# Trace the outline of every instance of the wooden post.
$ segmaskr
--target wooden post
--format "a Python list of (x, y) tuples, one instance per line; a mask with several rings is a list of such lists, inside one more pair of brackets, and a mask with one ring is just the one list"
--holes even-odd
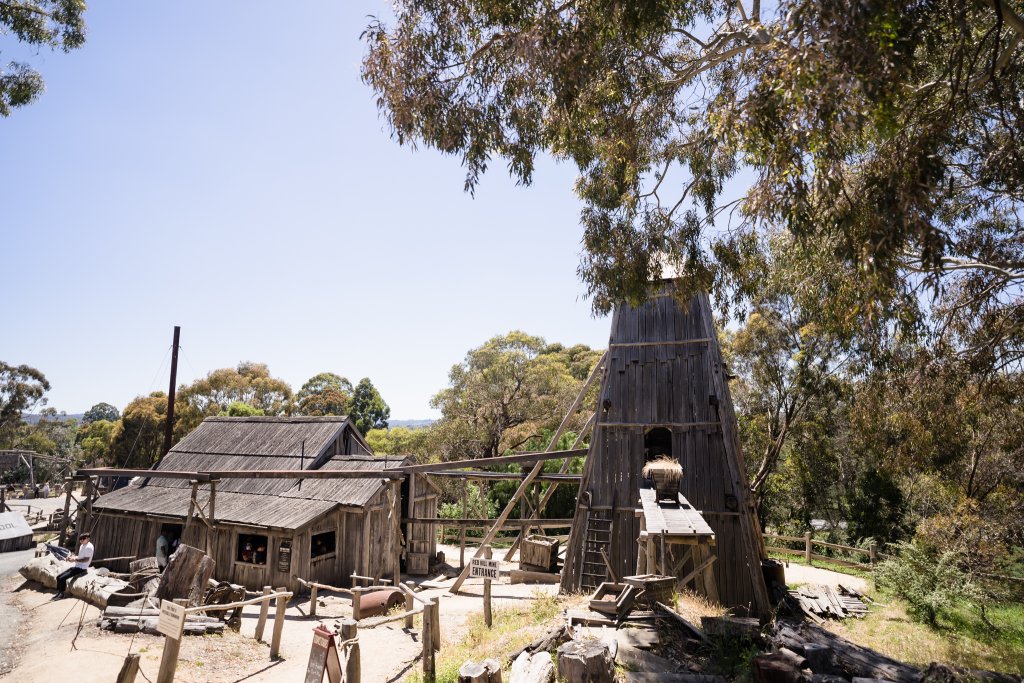
[(310, 589), (310, 597), (309, 616), (316, 617), (317, 605), (317, 600), (318, 584), (312, 583)]
[(136, 653), (127, 655), (115, 683), (134, 683), (139, 669), (140, 655)]
[(433, 606), (437, 602), (433, 600), (424, 604), (423, 615), (423, 627), (421, 632), (423, 673), (424, 683), (436, 683), (435, 672), (435, 657), (433, 645), (433, 623)]
[(812, 549), (812, 533), (808, 531), (804, 533), (805, 547), (805, 561), (809, 566), (812, 561), (811, 557)]
[(358, 641), (358, 625), (356, 621), (351, 619), (344, 619), (341, 623), (341, 638), (343, 642), (353, 640), (356, 641), (347, 645), (348, 650), (344, 666), (344, 679), (345, 683), (360, 683), (361, 672), (360, 649)]
[(352, 618), (358, 621), (361, 617), (360, 613), (362, 588), (354, 585), (351, 591)]
[(655, 572), (657, 567), (656, 558), (656, 550), (653, 537), (649, 532), (647, 532), (646, 541), (646, 549), (647, 571), (651, 573)]
[(190, 480), (191, 490), (191, 497), (189, 503), (188, 512), (186, 517), (182, 535), (183, 539), (193, 519), (198, 492), (198, 486), (199, 484), (197, 480)]
[[(270, 659), (276, 659), (279, 655), (281, 639), (285, 618), (285, 613), (287, 606), (287, 598), (280, 596), (275, 599), (276, 611), (270, 653)], [(286, 588), (279, 588), (278, 592), (284, 592)]]
[[(460, 570), (464, 568), (465, 564), (465, 555), (466, 529), (465, 525), (460, 525), (460, 557), (459, 566)], [(468, 519), (467, 500), (467, 480), (464, 476), (462, 479), (462, 490), (461, 494), (462, 504), (462, 519)]]
[(441, 627), (439, 613), (440, 600), (436, 599), (432, 601), (432, 627), (431, 631), (433, 647), (435, 651), (440, 651), (441, 647)]
[(216, 480), (210, 480), (210, 495), (207, 507), (208, 515), (208, 522), (206, 532), (206, 555), (213, 557), (213, 544), (215, 513)]
[(80, 518), (77, 525), (78, 534), (85, 532), (90, 530), (92, 501), (93, 479), (91, 476), (86, 478), (85, 488), (83, 494), (83, 501), (85, 508), (84, 512), (80, 510)]
[[(406, 612), (410, 612), (414, 607), (414, 599), (412, 593), (414, 589), (415, 583), (411, 581), (407, 581), (405, 584), (409, 592), (405, 592), (405, 608)], [(410, 615), (406, 617), (405, 624), (405, 629), (412, 629), (413, 627), (414, 615)]]
[(67, 530), (69, 521), (71, 498), (72, 500), (73, 479), (69, 477), (65, 477), (65, 482), (66, 496), (64, 508), (62, 527), (59, 540), (59, 545), (63, 547), (67, 539)]
[[(483, 601), (483, 610), (484, 620), (487, 627), (491, 629), (492, 623), (491, 594), (491, 578), (484, 578)], [(492, 554), (490, 546), (485, 547), (484, 559), (491, 559)]]
[(661, 560), (661, 573), (663, 576), (667, 576), (668, 562), (667, 551), (664, 532), (659, 533)]
[(180, 647), (180, 639), (172, 638), (166, 635), (157, 678), (157, 683), (173, 683), (175, 674)]
[[(255, 639), (260, 642), (263, 638), (269, 608), (269, 600), (264, 600), (260, 606), (260, 613), (256, 627), (255, 634)], [(265, 586), (263, 589), (263, 595), (269, 595), (272, 591), (271, 586)]]
[(874, 542), (869, 545), (869, 560), (872, 565), (877, 562), (877, 546)]

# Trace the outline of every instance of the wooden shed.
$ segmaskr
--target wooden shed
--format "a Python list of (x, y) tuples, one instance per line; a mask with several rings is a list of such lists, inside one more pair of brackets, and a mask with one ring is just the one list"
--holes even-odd
[[(402, 480), (383, 477), (306, 479), (287, 478), (224, 478), (219, 481), (191, 483), (188, 479), (147, 478), (100, 497), (92, 506), (92, 515), (80, 515), (81, 523), (91, 529), (97, 557), (154, 556), (159, 536), (203, 549), (216, 560), (215, 577), (257, 590), (267, 585), (300, 588), (296, 578), (349, 587), (351, 573), (373, 577), (391, 577), (398, 571), (405, 544), (400, 522), (407, 506), (402, 496)], [(172, 472), (264, 471), (297, 470), (380, 471), (403, 465), (403, 457), (376, 457), (347, 417), (207, 418), (164, 457), (156, 469)], [(416, 514), (436, 518), (437, 491), (420, 497)]]
[(740, 612), (763, 615), (770, 609), (762, 573), (763, 543), (749, 488), (724, 366), (707, 295), (701, 293), (681, 305), (668, 281), (661, 293), (638, 307), (621, 305), (613, 315), (607, 364), (597, 408), (597, 418), (583, 474), (562, 579), (562, 590), (589, 590), (608, 578), (608, 563), (618, 577), (635, 573), (640, 531), (637, 514), (643, 470), (646, 461), (664, 455), (678, 459), (685, 471), (679, 490), (714, 530), (716, 542), (714, 572), (721, 603)]

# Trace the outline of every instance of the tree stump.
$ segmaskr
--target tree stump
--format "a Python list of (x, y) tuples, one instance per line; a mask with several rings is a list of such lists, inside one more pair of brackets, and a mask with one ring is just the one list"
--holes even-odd
[(548, 652), (538, 652), (534, 654), (523, 652), (514, 661), (511, 668), (509, 683), (552, 683), (555, 673), (553, 660)]
[(502, 679), (501, 674), (501, 668), (499, 662), (493, 659), (488, 659), (481, 663), (467, 661), (459, 668), (458, 683), (501, 683)]
[(607, 643), (597, 640), (572, 640), (559, 647), (557, 655), (558, 676), (568, 683), (614, 683), (614, 659)]
[(202, 604), (208, 581), (212, 577), (216, 562), (200, 550), (182, 543), (171, 556), (161, 578), (156, 598), (162, 600), (187, 599), (187, 606), (198, 606)]

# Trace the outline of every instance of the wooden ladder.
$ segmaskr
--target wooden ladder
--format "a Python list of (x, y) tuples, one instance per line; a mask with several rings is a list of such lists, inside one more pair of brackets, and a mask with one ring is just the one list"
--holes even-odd
[(584, 537), (583, 557), (581, 571), (581, 587), (586, 590), (595, 590), (603, 582), (608, 581), (608, 570), (605, 558), (610, 549), (613, 527), (613, 522), (610, 511), (597, 511), (589, 510), (587, 516)]

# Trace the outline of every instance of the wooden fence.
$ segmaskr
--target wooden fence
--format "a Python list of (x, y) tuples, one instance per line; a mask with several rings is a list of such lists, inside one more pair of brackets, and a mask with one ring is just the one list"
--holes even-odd
[[(886, 555), (878, 551), (876, 544), (870, 544), (867, 549), (848, 546), (814, 539), (810, 532), (806, 532), (802, 537), (782, 535), (764, 532), (763, 537), (767, 540), (780, 541), (784, 543), (804, 543), (802, 549), (779, 544), (768, 545), (767, 550), (780, 553), (803, 556), (806, 563), (810, 565), (815, 559), (843, 566), (868, 570), (872, 569), (879, 559), (886, 559)], [(847, 553), (854, 556), (859, 556), (867, 559), (867, 563), (853, 561), (839, 557), (820, 554), (813, 552), (814, 546), (818, 546)]]

